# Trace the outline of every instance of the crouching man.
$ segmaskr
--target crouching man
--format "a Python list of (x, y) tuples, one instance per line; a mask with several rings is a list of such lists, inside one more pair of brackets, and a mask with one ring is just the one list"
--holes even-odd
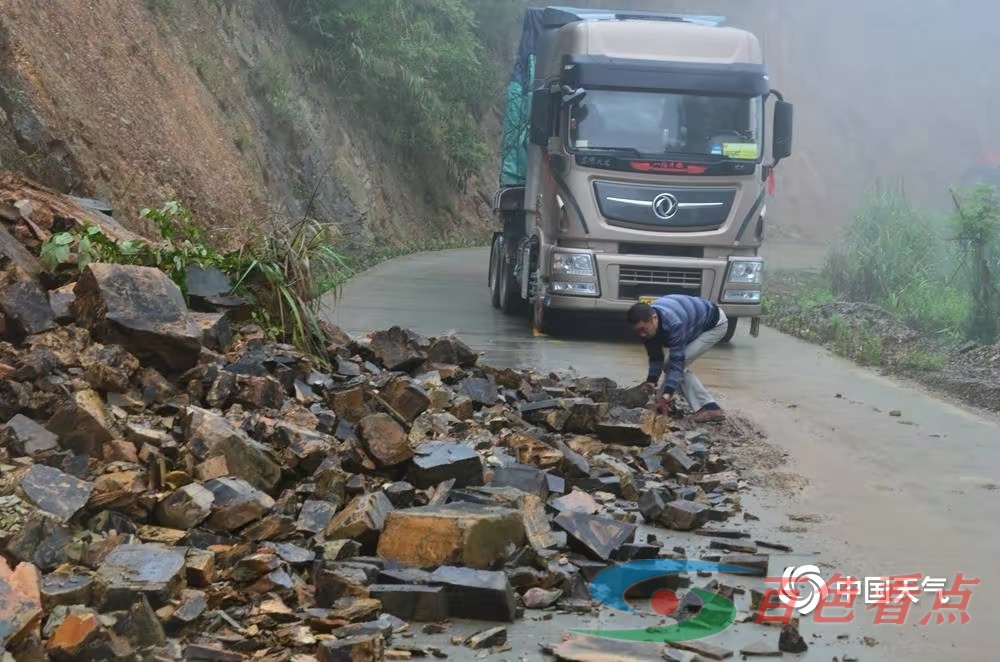
[[(678, 387), (694, 412), (693, 419), (696, 423), (724, 421), (724, 413), (712, 395), (690, 369), (691, 363), (726, 335), (729, 320), (720, 308), (705, 298), (687, 295), (666, 295), (649, 304), (639, 303), (631, 307), (627, 314), (627, 320), (643, 341), (649, 360), (649, 371), (643, 386), (649, 392), (657, 392), (656, 408), (661, 413), (666, 413)], [(669, 350), (668, 363), (664, 362), (664, 346)], [(665, 375), (658, 389), (657, 384), (662, 371)]]

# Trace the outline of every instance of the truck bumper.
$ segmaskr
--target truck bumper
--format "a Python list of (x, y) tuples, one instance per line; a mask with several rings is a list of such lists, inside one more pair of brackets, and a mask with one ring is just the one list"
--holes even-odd
[(572, 311), (623, 312), (642, 298), (653, 298), (671, 294), (684, 294), (699, 295), (716, 303), (730, 317), (759, 317), (762, 313), (760, 294), (761, 283), (733, 282), (733, 264), (739, 262), (757, 262), (763, 268), (763, 259), (759, 257), (697, 258), (653, 257), (644, 255), (598, 254), (595, 257), (599, 296), (588, 296), (554, 293), (550, 284), (545, 295), (545, 306), (558, 310)]

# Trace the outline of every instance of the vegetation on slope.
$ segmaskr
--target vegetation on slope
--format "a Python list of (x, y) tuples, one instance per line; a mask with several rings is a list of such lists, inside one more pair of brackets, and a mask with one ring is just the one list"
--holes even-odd
[[(459, 188), (480, 169), (494, 169), (506, 77), (519, 32), (525, 0), (279, 0), (291, 27), (308, 45), (309, 61), (288, 67), (273, 57), (263, 59), (248, 73), (254, 91), (262, 93), (273, 122), (292, 128), (299, 120), (290, 76), (303, 74), (322, 84), (332, 86), (358, 119), (364, 120), (388, 153), (413, 163), (412, 169), (443, 169)], [(143, 209), (138, 216), (151, 240), (114, 241), (97, 227), (53, 234), (41, 248), (42, 264), (60, 279), (69, 283), (88, 262), (98, 261), (155, 266), (166, 272), (187, 294), (186, 276), (189, 265), (219, 269), (231, 279), (233, 291), (255, 307), (255, 318), (273, 337), (284, 340), (321, 359), (325, 356), (325, 338), (319, 321), (323, 299), (358, 270), (408, 251), (464, 245), (468, 240), (424, 239), (418, 231), (399, 242), (381, 241), (376, 247), (337, 230), (337, 218), (317, 220), (311, 203), (301, 218), (277, 218), (255, 231), (235, 250), (224, 250), (206, 229), (213, 227), (212, 218), (198, 218), (183, 204), (172, 199), (156, 207)], [(203, 56), (196, 61), (200, 75), (222, 71)], [(149, 3), (158, 15), (168, 11), (164, 3)]]
[(255, 233), (236, 250), (218, 250), (203, 234), (191, 211), (175, 201), (169, 201), (158, 208), (142, 209), (141, 217), (155, 226), (158, 236), (154, 241), (135, 239), (116, 240), (106, 235), (99, 226), (89, 225), (79, 230), (55, 232), (41, 246), (39, 256), (42, 266), (64, 283), (73, 281), (90, 261), (157, 267), (165, 273), (188, 295), (187, 277), (189, 267), (214, 268), (225, 274), (233, 285), (231, 293), (244, 298), (253, 310), (253, 317), (271, 338), (289, 343), (323, 363), (328, 362), (326, 335), (320, 322), (326, 297), (336, 297), (342, 284), (358, 272), (380, 261), (411, 251), (451, 247), (462, 242), (411, 241), (401, 245), (366, 250), (350, 246), (347, 256), (334, 246), (340, 245), (334, 226), (306, 217), (290, 222), (286, 219), (277, 219), (263, 232)]
[(453, 181), (461, 183), (484, 166), (495, 151), (495, 137), (484, 133), (483, 120), (500, 106), (511, 41), (516, 43), (516, 30), (525, 2), (511, 0), (282, 0), (291, 25), (308, 40), (312, 50), (311, 69), (336, 87), (390, 148), (409, 160), (441, 159)]
[(159, 237), (155, 242), (138, 239), (115, 240), (107, 236), (100, 227), (89, 225), (80, 230), (56, 232), (42, 244), (39, 256), (43, 267), (68, 282), (76, 278), (89, 262), (105, 262), (156, 267), (166, 273), (187, 297), (187, 272), (189, 267), (215, 268), (228, 276), (233, 286), (231, 293), (243, 297), (253, 308), (253, 315), (271, 337), (294, 344), (299, 349), (323, 361), (327, 360), (325, 336), (319, 324), (320, 299), (340, 284), (350, 273), (350, 267), (330, 245), (327, 226), (310, 219), (302, 219), (294, 224), (276, 223), (270, 231), (253, 236), (237, 250), (219, 251), (207, 243), (189, 211), (174, 200), (157, 209), (142, 209), (142, 216), (157, 226)]
[(830, 250), (823, 268), (816, 272), (785, 272), (769, 276), (765, 294), (765, 316), (770, 325), (812, 342), (820, 343), (856, 362), (915, 377), (931, 385), (943, 388), (979, 405), (996, 408), (1000, 385), (1000, 284), (1000, 198), (992, 186), (981, 185), (953, 190), (954, 210), (946, 215), (912, 208), (902, 191), (877, 187)]

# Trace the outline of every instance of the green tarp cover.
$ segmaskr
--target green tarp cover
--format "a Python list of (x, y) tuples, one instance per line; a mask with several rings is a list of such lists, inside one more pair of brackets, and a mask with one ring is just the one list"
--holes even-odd
[(530, 8), (525, 13), (521, 38), (517, 58), (508, 82), (501, 151), (500, 187), (524, 185), (526, 177), (528, 134), (531, 94), (535, 65), (535, 55), (537, 42), (543, 28), (542, 18), (544, 9)]

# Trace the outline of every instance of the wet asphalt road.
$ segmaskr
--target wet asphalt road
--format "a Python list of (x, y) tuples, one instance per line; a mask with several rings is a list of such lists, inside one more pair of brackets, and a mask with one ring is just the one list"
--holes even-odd
[[(876, 376), (815, 347), (764, 327), (755, 340), (742, 325), (730, 346), (714, 348), (696, 363), (699, 375), (724, 407), (745, 414), (766, 432), (769, 443), (788, 454), (787, 463), (756, 477), (776, 486), (756, 489), (745, 499), (746, 509), (761, 517), (754, 536), (793, 545), (795, 555), (772, 554), (771, 574), (779, 574), (786, 565), (817, 562), (825, 578), (836, 572), (861, 578), (916, 573), (953, 582), (956, 572), (979, 580), (968, 605), (969, 623), (917, 624), (932, 605), (933, 594), (920, 593), (903, 625), (875, 624), (875, 612), (859, 597), (851, 623), (819, 624), (803, 619), (802, 630), (813, 648), (797, 659), (827, 661), (849, 653), (859, 660), (995, 660), (998, 639), (993, 622), (1000, 614), (1000, 569), (996, 560), (1000, 547), (1000, 430), (997, 420), (948, 404), (915, 388)], [(607, 376), (631, 386), (645, 374), (645, 353), (615, 319), (585, 327), (573, 338), (534, 337), (527, 319), (507, 317), (490, 306), (486, 281), (488, 249), (463, 249), (415, 255), (387, 262), (351, 280), (330, 307), (327, 319), (354, 334), (401, 324), (429, 336), (455, 331), (491, 365), (554, 370), (575, 369), (578, 374)], [(574, 616), (525, 623), (510, 628), (518, 644), (513, 651), (538, 660), (538, 640), (556, 640), (564, 627), (595, 627)], [(777, 631), (747, 624), (713, 637), (712, 642), (735, 647), (758, 638), (776, 645)], [(800, 266), (815, 259), (817, 252), (780, 246), (770, 251), (771, 265)], [(629, 617), (618, 615), (596, 627), (623, 626)], [(791, 514), (809, 514), (812, 524), (789, 520)], [(791, 484), (801, 488), (792, 493), (778, 487)]]

